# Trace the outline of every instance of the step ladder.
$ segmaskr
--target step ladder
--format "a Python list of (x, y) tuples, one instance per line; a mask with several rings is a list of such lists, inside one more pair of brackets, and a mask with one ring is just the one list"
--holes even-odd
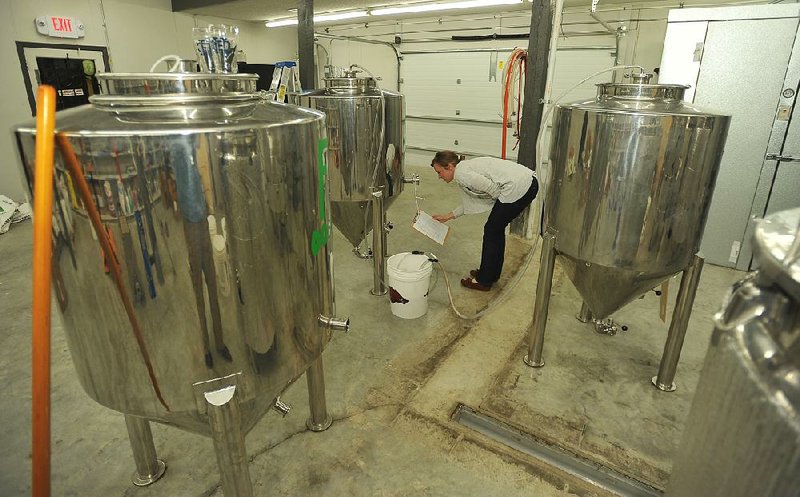
[(281, 102), (285, 102), (287, 92), (298, 93), (303, 92), (300, 84), (298, 67), (296, 61), (281, 61), (276, 63), (272, 81), (270, 85), (270, 91), (274, 92), (276, 101)]

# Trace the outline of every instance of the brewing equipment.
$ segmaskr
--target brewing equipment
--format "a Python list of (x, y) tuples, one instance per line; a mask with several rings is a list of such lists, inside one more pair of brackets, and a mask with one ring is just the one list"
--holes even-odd
[(542, 348), (555, 256), (561, 255), (564, 268), (585, 301), (580, 318), (601, 320), (677, 272), (684, 272), (658, 377), (652, 380), (662, 390), (674, 390), (673, 379), (703, 262), (697, 254), (730, 119), (682, 102), (685, 85), (648, 85), (649, 75), (641, 74), (630, 84), (599, 84), (596, 100), (558, 105), (555, 111), (550, 159), (550, 177), (544, 210), (545, 229), (534, 314), (526, 363), (535, 367), (543, 366)]
[(374, 77), (359, 77), (359, 70), (352, 66), (350, 70), (343, 71), (343, 75), (324, 78), (325, 88), (294, 95), (292, 101), (306, 107), (317, 109), (325, 113), (329, 139), (328, 158), (330, 176), (332, 219), (334, 224), (353, 245), (356, 251), (371, 229), (373, 233), (374, 285), (371, 293), (378, 295), (386, 294), (385, 280), (386, 234), (392, 225), (386, 221), (386, 211), (402, 191), (405, 183), (419, 183), (417, 175), (409, 179), (404, 178), (405, 127), (404, 98), (401, 94), (378, 88)]
[[(278, 396), (306, 371), (312, 412), (307, 424), (311, 430), (324, 430), (331, 423), (325, 407), (322, 353), (334, 329), (347, 330), (348, 321), (334, 318), (329, 212), (326, 185), (324, 116), (317, 111), (271, 102), (255, 91), (255, 74), (146, 73), (98, 75), (106, 94), (91, 97), (91, 104), (57, 114), (57, 141), (60, 145), (54, 184), (53, 281), (70, 350), (82, 386), (94, 401), (125, 414), (137, 466), (136, 485), (152, 484), (164, 472), (164, 464), (157, 460), (148, 421), (157, 421), (213, 437), (225, 495), (252, 496), (243, 437), (272, 405), (285, 409)], [(31, 185), (35, 127), (27, 124), (15, 130), (27, 177)]]
[(759, 270), (734, 286), (722, 309), (715, 317), (715, 327), (695, 396), (673, 467), (666, 494), (671, 497), (709, 495), (773, 497), (795, 495), (800, 486), (800, 355), (800, 218), (800, 208), (771, 215), (758, 223), (752, 240)]

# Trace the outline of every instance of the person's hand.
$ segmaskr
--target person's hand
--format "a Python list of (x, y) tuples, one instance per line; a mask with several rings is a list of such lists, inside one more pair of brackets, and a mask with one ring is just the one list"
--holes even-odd
[(431, 216), (434, 219), (439, 222), (443, 223), (448, 221), (452, 219), (454, 219), (454, 215), (451, 213), (450, 213), (442, 215), (443, 214), (435, 214)]

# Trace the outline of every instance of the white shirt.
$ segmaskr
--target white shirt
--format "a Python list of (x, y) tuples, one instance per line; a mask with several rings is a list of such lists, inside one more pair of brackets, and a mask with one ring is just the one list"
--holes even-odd
[(522, 198), (531, 186), (534, 172), (526, 167), (512, 161), (489, 157), (478, 157), (473, 159), (463, 160), (457, 164), (455, 168), (454, 179), (462, 191), (462, 205), (453, 210), (454, 217), (458, 217), (465, 213), (470, 214), (490, 211), (496, 200), (502, 203), (512, 203)]

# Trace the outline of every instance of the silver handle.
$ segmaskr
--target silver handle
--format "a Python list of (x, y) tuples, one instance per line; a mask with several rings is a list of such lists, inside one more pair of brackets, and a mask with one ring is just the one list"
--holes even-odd
[(766, 160), (774, 160), (782, 162), (800, 162), (800, 157), (790, 156), (786, 156), (775, 154), (766, 154)]

